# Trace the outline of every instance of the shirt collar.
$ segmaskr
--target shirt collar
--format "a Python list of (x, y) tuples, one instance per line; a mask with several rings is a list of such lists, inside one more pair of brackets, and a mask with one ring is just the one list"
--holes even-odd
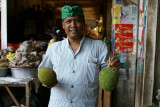
[[(87, 37), (83, 36), (80, 42), (80, 48), (84, 42), (86, 38)], [(66, 40), (66, 47), (70, 48), (70, 46), (68, 38), (66, 38), (65, 42)]]

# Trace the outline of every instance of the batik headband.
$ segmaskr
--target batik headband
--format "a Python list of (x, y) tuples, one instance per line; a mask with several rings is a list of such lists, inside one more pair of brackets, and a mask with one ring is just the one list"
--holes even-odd
[(84, 16), (83, 11), (81, 7), (76, 5), (77, 6), (72, 6), (72, 7), (68, 5), (64, 5), (66, 6), (62, 7), (62, 20), (68, 17), (76, 16), (80, 16), (80, 17), (84, 18)]

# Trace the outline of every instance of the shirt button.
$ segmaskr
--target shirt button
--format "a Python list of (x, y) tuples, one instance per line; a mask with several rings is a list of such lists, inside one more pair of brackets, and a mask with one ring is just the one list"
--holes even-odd
[(72, 100), (68, 101), (71, 103), (72, 103)]
[(76, 59), (76, 56), (74, 56), (74, 59)]
[(71, 84), (71, 88), (74, 88), (73, 84), (72, 86)]
[(75, 73), (74, 69), (72, 72), (73, 73)]

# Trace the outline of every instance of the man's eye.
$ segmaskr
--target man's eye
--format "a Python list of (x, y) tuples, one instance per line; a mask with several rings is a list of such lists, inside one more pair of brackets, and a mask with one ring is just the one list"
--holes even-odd
[(80, 23), (82, 21), (78, 19), (79, 20), (74, 20), (78, 23)]
[(69, 20), (67, 20), (66, 23), (71, 23), (71, 21)]

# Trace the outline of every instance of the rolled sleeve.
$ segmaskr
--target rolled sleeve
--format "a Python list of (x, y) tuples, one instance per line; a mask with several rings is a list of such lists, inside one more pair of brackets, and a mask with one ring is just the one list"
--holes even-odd
[(44, 67), (48, 67), (52, 69), (53, 69), (53, 64), (51, 62), (51, 55), (52, 57), (51, 53), (52, 55), (51, 51), (51, 47), (53, 46), (49, 46), (43, 59), (38, 68), (38, 70)]
[(99, 57), (99, 61), (101, 68), (102, 69), (107, 66), (107, 61), (111, 55), (111, 52), (109, 51), (107, 46), (105, 42), (102, 42), (100, 49), (99, 50), (99, 54), (100, 52)]

